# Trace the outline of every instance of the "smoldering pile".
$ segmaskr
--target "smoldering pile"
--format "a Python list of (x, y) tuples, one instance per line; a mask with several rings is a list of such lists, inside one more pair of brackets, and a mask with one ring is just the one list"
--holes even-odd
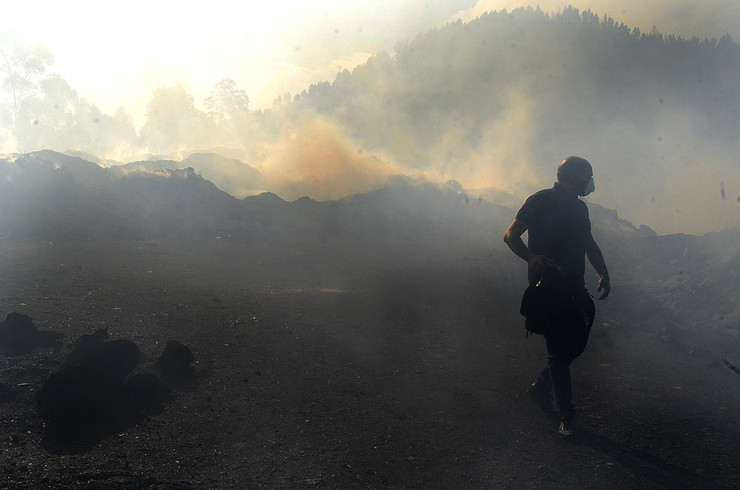
[[(183, 386), (175, 382), (194, 381), (194, 373), (191, 364), (194, 358), (190, 349), (176, 341), (170, 342), (156, 364), (157, 372), (140, 364), (142, 356), (138, 346), (129, 339), (108, 340), (108, 329), (101, 329), (92, 334), (82, 336), (73, 343), (72, 350), (56, 371), (51, 374), (37, 393), (37, 406), (42, 417), (57, 425), (72, 425), (104, 422), (112, 418), (125, 418), (129, 412), (144, 413), (159, 409), (165, 403), (174, 399), (173, 389)], [(178, 356), (167, 352), (171, 344), (177, 345)], [(178, 370), (174, 375), (172, 366), (176, 366)]]
[(62, 333), (50, 331), (39, 331), (29, 316), (16, 312), (11, 312), (0, 324), (0, 355), (13, 356), (26, 354), (41, 346), (60, 346), (63, 337)]
[(74, 350), (58, 369), (45, 382), (37, 395), (37, 401), (40, 413), (44, 418), (66, 422), (76, 422), (93, 419), (110, 409), (124, 391), (126, 378), (139, 362), (140, 354), (138, 347), (131, 340), (119, 339), (100, 343), (100, 345), (89, 347), (81, 352)]
[[(130, 339), (109, 339), (108, 329), (101, 329), (91, 334), (83, 335), (71, 343), (69, 352), (59, 365), (43, 382), (36, 394), (36, 404), (39, 413), (51, 427), (59, 428), (119, 426), (162, 409), (165, 404), (173, 400), (176, 392), (194, 388), (196, 384), (193, 352), (179, 341), (169, 341), (164, 350), (154, 363), (146, 363), (138, 346)], [(13, 311), (0, 324), (0, 355), (9, 356), (26, 355), (43, 346), (54, 347), (50, 360), (60, 354), (64, 334), (52, 331), (40, 331), (29, 316)]]
[(194, 387), (195, 381), (195, 373), (193, 365), (195, 359), (190, 349), (179, 341), (173, 340), (169, 340), (162, 354), (155, 363), (157, 370), (165, 383), (169, 386), (176, 389), (189, 389)]

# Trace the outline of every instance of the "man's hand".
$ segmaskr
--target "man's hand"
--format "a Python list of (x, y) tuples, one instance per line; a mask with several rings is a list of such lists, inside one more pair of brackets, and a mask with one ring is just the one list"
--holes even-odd
[(547, 267), (545, 261), (549, 259), (543, 255), (532, 255), (528, 260), (528, 279), (530, 283), (535, 284), (543, 277)]
[(598, 299), (602, 300), (609, 296), (610, 290), (610, 279), (608, 275), (601, 275), (598, 285), (597, 292), (604, 291)]

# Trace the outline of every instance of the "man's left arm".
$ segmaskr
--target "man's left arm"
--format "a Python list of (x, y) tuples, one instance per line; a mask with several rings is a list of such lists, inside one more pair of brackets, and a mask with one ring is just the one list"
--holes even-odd
[(598, 245), (589, 231), (586, 246), (586, 255), (590, 263), (600, 277), (597, 292), (604, 291), (599, 298), (600, 301), (604, 299), (610, 294), (610, 280), (608, 270), (602, 253)]

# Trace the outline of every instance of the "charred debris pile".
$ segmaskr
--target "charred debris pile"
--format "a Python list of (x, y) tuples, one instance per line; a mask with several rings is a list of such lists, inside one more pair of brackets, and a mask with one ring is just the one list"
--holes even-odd
[[(148, 363), (143, 359), (138, 346), (130, 339), (109, 339), (108, 329), (100, 329), (77, 339), (65, 349), (62, 345), (63, 333), (38, 329), (29, 316), (13, 311), (0, 325), (0, 353), (7, 357), (27, 358), (25, 363), (33, 363), (29, 356), (39, 349), (47, 348), (36, 371), (48, 373), (35, 393), (36, 412), (45, 422), (44, 445), (49, 451), (61, 453), (81, 451), (93, 445), (103, 437), (136, 424), (145, 417), (161, 412), (164, 406), (175, 398), (177, 391), (197, 389), (197, 383), (193, 353), (188, 347), (176, 340), (169, 341), (161, 354), (154, 362)], [(27, 380), (6, 375), (0, 386), (0, 396), (6, 401), (14, 398), (16, 387), (29, 385)], [(49, 368), (61, 356), (62, 361), (49, 372)]]

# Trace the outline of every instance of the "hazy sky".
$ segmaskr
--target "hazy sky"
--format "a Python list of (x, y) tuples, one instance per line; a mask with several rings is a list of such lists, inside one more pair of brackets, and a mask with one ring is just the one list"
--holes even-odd
[[(531, 2), (503, 0), (355, 0), (271, 1), (267, 2), (214, 0), (200, 2), (146, 1), (107, 2), (84, 0), (3, 2), (0, 30), (21, 32), (31, 42), (44, 42), (55, 55), (55, 69), (80, 95), (95, 103), (106, 113), (112, 113), (122, 103), (134, 117), (137, 125), (142, 125), (145, 106), (154, 89), (181, 81), (200, 105), (218, 80), (230, 77), (249, 95), (252, 109), (270, 107), (276, 97), (288, 91), (294, 94), (321, 80), (333, 80), (337, 72), (363, 62), (370, 55), (381, 50), (392, 52), (397, 41), (412, 38), (421, 32), (455, 18), (470, 19), (487, 10), (512, 9)], [(718, 37), (729, 32), (735, 40), (740, 39), (740, 2), (733, 0), (662, 0), (627, 1), (607, 0), (543, 0), (535, 3), (547, 12), (557, 10), (569, 4), (582, 9), (589, 8), (600, 15), (607, 13), (617, 20), (648, 31), (655, 24), (662, 32), (672, 32), (683, 36)]]

